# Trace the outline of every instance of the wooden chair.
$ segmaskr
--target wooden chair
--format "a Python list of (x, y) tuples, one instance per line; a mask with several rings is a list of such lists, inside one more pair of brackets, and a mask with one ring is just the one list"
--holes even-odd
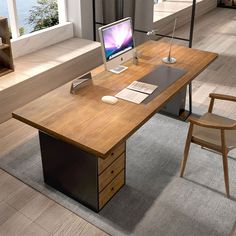
[(236, 97), (232, 96), (212, 93), (208, 95), (211, 99), (209, 107), (208, 112), (201, 117), (197, 118), (191, 116), (189, 119), (190, 125), (185, 146), (183, 159), (181, 165), (180, 177), (183, 177), (189, 152), (191, 142), (202, 146), (203, 147), (222, 153), (223, 165), (224, 175), (226, 194), (229, 199), (230, 195), (229, 184), (228, 165), (227, 156), (229, 151), (236, 148), (236, 121), (231, 119), (216, 115), (212, 113), (214, 103), (215, 99), (217, 99), (236, 102)]

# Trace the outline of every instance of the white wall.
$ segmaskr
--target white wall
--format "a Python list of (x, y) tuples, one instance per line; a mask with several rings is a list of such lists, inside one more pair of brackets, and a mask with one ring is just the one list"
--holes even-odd
[(82, 38), (89, 39), (93, 40), (93, 17), (92, 4), (92, 0), (80, 0), (81, 2), (81, 10), (82, 8), (81, 15), (82, 33)]
[(67, 4), (68, 12), (68, 20), (74, 24), (74, 35), (81, 38), (93, 40), (93, 17), (92, 4), (92, 0), (68, 0)]
[(81, 25), (81, 21), (80, 19), (81, 17), (79, 13), (81, 8), (80, 0), (76, 1), (77, 0), (68, 0), (67, 4), (67, 8), (68, 12), (67, 11), (68, 21), (73, 22), (74, 30), (74, 35), (78, 37), (80, 37)]

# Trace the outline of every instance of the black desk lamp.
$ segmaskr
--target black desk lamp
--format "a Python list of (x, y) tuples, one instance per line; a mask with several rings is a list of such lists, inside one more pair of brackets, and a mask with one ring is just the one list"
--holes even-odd
[[(167, 57), (162, 58), (162, 60), (163, 62), (168, 64), (172, 64), (176, 62), (176, 58), (172, 57), (171, 56), (171, 52), (174, 36), (175, 31), (176, 27), (177, 19), (176, 17), (175, 20), (172, 34), (170, 44), (169, 53)], [(153, 30), (148, 32), (147, 31), (147, 36), (156, 35), (157, 30)]]

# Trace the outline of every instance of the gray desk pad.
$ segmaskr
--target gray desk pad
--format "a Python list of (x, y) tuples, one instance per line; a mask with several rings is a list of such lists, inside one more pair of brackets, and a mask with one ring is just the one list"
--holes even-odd
[(173, 83), (185, 74), (186, 72), (185, 70), (168, 66), (164, 65), (161, 65), (156, 68), (156, 69), (139, 80), (141, 82), (149, 83), (150, 84), (157, 85), (158, 87), (155, 91), (144, 100), (143, 103), (147, 104), (149, 102), (157, 96)]

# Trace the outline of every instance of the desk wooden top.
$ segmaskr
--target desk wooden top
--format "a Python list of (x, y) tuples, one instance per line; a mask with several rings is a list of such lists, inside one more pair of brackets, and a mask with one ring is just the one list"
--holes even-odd
[(124, 100), (120, 100), (114, 105), (103, 103), (100, 99), (105, 95), (114, 95), (126, 87), (133, 81), (141, 78), (152, 71), (156, 65), (162, 64), (161, 58), (168, 55), (169, 44), (152, 41), (149, 41), (137, 48), (140, 54), (139, 65), (133, 65), (131, 61), (124, 63), (130, 68), (118, 75), (105, 71), (103, 65), (92, 71), (93, 76), (93, 80), (92, 84), (80, 89), (77, 95), (70, 94), (70, 82), (29, 103), (21, 108), (13, 112), (13, 117), (53, 136), (73, 144), (88, 152), (104, 158), (118, 145), (129, 137), (161, 108), (165, 102), (191, 81), (213, 61), (217, 56), (217, 54), (209, 52), (191, 49), (173, 44), (172, 55), (177, 59), (177, 63), (170, 66), (186, 69), (187, 73), (175, 82), (159, 95), (147, 104), (135, 104)]

